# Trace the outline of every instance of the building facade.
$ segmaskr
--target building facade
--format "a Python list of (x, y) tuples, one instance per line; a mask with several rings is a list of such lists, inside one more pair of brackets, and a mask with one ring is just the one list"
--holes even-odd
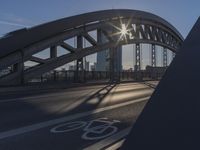
[[(97, 55), (97, 68), (96, 66), (97, 71), (109, 71), (110, 69), (110, 50), (106, 50), (104, 51), (98, 52)], [(122, 46), (120, 46), (114, 49), (115, 56), (114, 54), (114, 71), (117, 72), (121, 72), (122, 70)]]

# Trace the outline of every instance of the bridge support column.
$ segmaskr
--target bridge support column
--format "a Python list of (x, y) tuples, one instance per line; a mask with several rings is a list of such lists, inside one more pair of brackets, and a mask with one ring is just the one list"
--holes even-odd
[(151, 47), (152, 47), (151, 52), (151, 63), (152, 67), (156, 67), (156, 49), (155, 44), (152, 44)]
[[(52, 59), (57, 57), (57, 47), (56, 46), (52, 46), (51, 48), (50, 46), (50, 58), (52, 58)], [(53, 80), (56, 81), (56, 72), (54, 69), (53, 76)], [(43, 78), (43, 77), (41, 74), (41, 79), (44, 79)], [(42, 81), (43, 80), (41, 80), (41, 81)]]
[(52, 46), (50, 49), (50, 58), (56, 58), (57, 56), (57, 47), (56, 46)]
[(163, 50), (163, 67), (167, 67), (167, 62), (168, 64), (167, 59), (167, 48), (164, 47)]
[(25, 80), (24, 82), (24, 64), (22, 59), (22, 62), (18, 63), (14, 65), (13, 66), (13, 73), (14, 71), (17, 75), (17, 77), (15, 81), (13, 81), (17, 83), (15, 84), (24, 84)]
[[(84, 78), (85, 80), (84, 75), (83, 60), (83, 58), (81, 58), (77, 60), (76, 65), (75, 78), (75, 82), (84, 82)], [(83, 40), (82, 36), (78, 35), (80, 36), (77, 36), (77, 48), (83, 48)]]

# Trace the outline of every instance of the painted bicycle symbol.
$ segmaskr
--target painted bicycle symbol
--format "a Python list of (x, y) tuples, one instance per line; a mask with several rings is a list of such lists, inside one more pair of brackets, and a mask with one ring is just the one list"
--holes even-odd
[(110, 136), (118, 131), (118, 128), (112, 124), (118, 123), (120, 122), (119, 120), (115, 120), (109, 121), (108, 118), (99, 118), (86, 122), (88, 121), (77, 121), (60, 124), (50, 129), (52, 130), (49, 130), (53, 133), (58, 133), (69, 132), (83, 128), (84, 133), (82, 134), (81, 138), (87, 140), (97, 140), (105, 138), (109, 136)]

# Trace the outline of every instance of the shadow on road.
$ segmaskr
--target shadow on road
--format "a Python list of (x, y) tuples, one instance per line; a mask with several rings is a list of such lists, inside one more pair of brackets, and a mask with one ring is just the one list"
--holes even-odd
[(110, 92), (115, 86), (116, 88), (116, 84), (110, 84), (108, 85), (107, 85), (88, 97), (82, 100), (78, 100), (78, 99), (74, 101), (75, 102), (70, 105), (68, 104), (65, 105), (56, 112), (56, 114), (61, 114), (59, 113), (63, 111), (64, 110), (69, 110), (67, 111), (66, 111), (65, 115), (68, 114), (72, 114), (77, 112), (77, 108), (80, 110), (78, 111), (83, 110), (83, 111), (88, 110), (86, 111), (91, 110), (97, 108), (98, 106), (103, 100)]

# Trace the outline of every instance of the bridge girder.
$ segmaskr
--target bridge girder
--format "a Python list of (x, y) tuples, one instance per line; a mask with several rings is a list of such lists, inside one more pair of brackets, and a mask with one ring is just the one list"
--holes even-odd
[[(9, 84), (8, 81), (26, 81), (36, 76), (42, 75), (44, 73), (52, 70), (65, 64), (75, 60), (79, 60), (86, 56), (103, 50), (108, 49), (127, 44), (136, 43), (147, 43), (155, 45), (159, 45), (164, 47), (176, 53), (181, 45), (183, 39), (179, 32), (171, 25), (158, 16), (144, 12), (139, 11), (123, 10), (108, 10), (108, 11), (103, 11), (92, 13), (85, 14), (83, 15), (86, 19), (81, 21), (81, 23), (77, 24), (80, 18), (80, 16), (71, 17), (71, 25), (76, 24), (75, 26), (71, 27), (67, 24), (61, 26), (65, 26), (64, 30), (53, 34), (42, 35), (43, 39), (40, 39), (39, 34), (38, 36), (38, 41), (31, 43), (28, 41), (24, 43), (19, 44), (19, 47), (11, 47), (7, 53), (1, 53), (0, 58), (0, 70), (4, 69), (10, 66), (13, 66), (17, 64), (23, 67), (18, 67), (18, 69), (5, 76), (0, 77), (0, 85)], [(24, 30), (14, 33), (10, 33), (5, 37), (0, 40), (0, 51), (3, 51), (5, 47), (5, 43), (2, 44), (2, 42), (8, 42), (16, 46), (16, 41), (12, 41), (18, 37), (18, 40), (24, 40), (25, 36), (22, 36), (27, 32), (31, 32), (30, 35), (35, 35), (37, 33), (36, 30), (44, 29), (44, 26), (50, 30), (48, 24), (41, 25), (32, 29), (28, 30)], [(127, 39), (122, 39), (116, 42), (116, 39), (119, 39), (119, 35), (111, 33), (110, 34), (110, 30), (116, 31), (116, 27), (120, 28), (121, 23), (127, 24), (127, 26), (130, 30), (127, 35)], [(83, 47), (83, 45), (73, 46), (65, 42), (66, 40), (77, 37), (86, 39), (90, 46)], [(108, 40), (105, 42), (100, 42), (93, 37), (89, 34), (91, 31), (95, 31), (97, 35), (98, 34), (97, 30), (101, 30), (104, 35)], [(52, 57), (46, 59), (42, 59), (33, 55), (46, 49), (50, 47), (51, 51)], [(23, 66), (25, 61), (33, 61), (39, 64), (31, 68), (25, 70)], [(58, 57), (55, 49), (59, 46), (64, 48), (68, 53)], [(49, 26), (55, 27), (56, 24), (59, 25), (60, 20), (53, 23), (49, 23)], [(86, 22), (91, 14), (92, 14), (93, 18), (91, 22)], [(102, 18), (100, 14), (105, 14), (107, 12), (108, 16)], [(67, 17), (66, 20), (70, 20)], [(34, 36), (34, 40), (37, 39)]]

